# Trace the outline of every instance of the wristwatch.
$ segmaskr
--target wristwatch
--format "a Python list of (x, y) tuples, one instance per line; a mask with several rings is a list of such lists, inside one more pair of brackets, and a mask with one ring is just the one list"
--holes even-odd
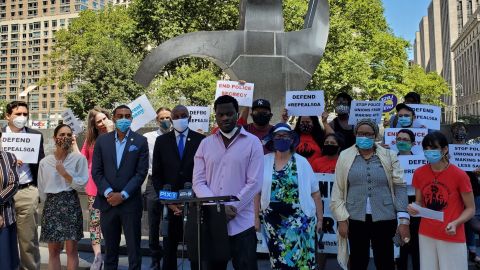
[(401, 218), (398, 220), (398, 224), (401, 225), (410, 225), (410, 220), (405, 218)]

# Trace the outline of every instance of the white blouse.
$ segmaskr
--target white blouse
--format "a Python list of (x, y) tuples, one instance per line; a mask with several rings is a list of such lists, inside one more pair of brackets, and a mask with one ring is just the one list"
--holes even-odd
[(57, 160), (53, 154), (47, 156), (40, 161), (38, 175), (38, 188), (40, 197), (42, 201), (45, 201), (46, 194), (51, 193), (59, 193), (65, 191), (73, 191), (71, 190), (83, 191), (88, 181), (88, 163), (86, 158), (80, 153), (73, 152), (68, 154), (63, 163), (65, 170), (73, 177), (72, 183), (67, 183), (65, 179), (56, 171), (56, 164)]

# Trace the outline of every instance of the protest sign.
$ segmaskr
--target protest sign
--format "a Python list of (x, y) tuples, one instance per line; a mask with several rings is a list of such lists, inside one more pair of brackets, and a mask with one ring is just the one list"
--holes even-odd
[(378, 124), (381, 122), (382, 114), (384, 105), (384, 101), (358, 101), (354, 100), (351, 104), (348, 125), (355, 125), (359, 121), (367, 118), (373, 120)]
[(288, 116), (319, 116), (323, 113), (325, 108), (324, 93), (323, 91), (286, 91), (286, 105), (285, 107), (288, 111)]
[(73, 134), (77, 135), (81, 132), (83, 131), (82, 125), (80, 121), (78, 120), (71, 109), (68, 109), (61, 114), (61, 115), (63, 119), (63, 123), (67, 125), (69, 125), (73, 132)]
[(440, 130), (441, 114), (441, 108), (437, 106), (430, 105), (416, 104), (408, 104), (408, 106), (412, 108), (415, 112), (416, 121), (421, 125), (424, 126), (429, 129), (436, 130)]
[(40, 146), (41, 136), (40, 134), (22, 133), (13, 133), (9, 132), (7, 133), (3, 133), (1, 138), (2, 144), (2, 150), (8, 152), (15, 154), (16, 158), (24, 163), (34, 164), (38, 163), (38, 159)]
[(201, 133), (204, 133), (209, 131), (210, 114), (210, 108), (208, 107), (191, 106), (187, 106), (187, 108), (191, 117), (190, 121), (189, 126), (190, 129)]
[(480, 167), (480, 145), (468, 145), (450, 144), (449, 146), (450, 162), (455, 165), (461, 169), (465, 171), (473, 171)]
[(253, 102), (254, 87), (254, 83), (241, 83), (237, 81), (217, 81), (217, 86), (215, 99), (223, 95), (229, 95), (237, 99), (240, 106), (251, 107)]
[(323, 249), (318, 252), (322, 253), (336, 254), (338, 249), (338, 245), (336, 233), (337, 229), (337, 222), (333, 219), (332, 214), (330, 210), (330, 204), (331, 194), (333, 186), (335, 179), (335, 175), (331, 174), (317, 173), (316, 175), (319, 182), (321, 196), (322, 198), (324, 213), (322, 231), (323, 229), (323, 238), (321, 238)]
[(146, 96), (147, 95), (142, 95), (129, 104), (128, 105), (132, 112), (133, 121), (130, 128), (132, 131), (136, 131), (146, 125), (147, 123), (156, 118), (156, 113), (154, 109)]
[(384, 102), (383, 112), (386, 113), (392, 111), (396, 106), (398, 102), (398, 98), (393, 94), (384, 94), (379, 100)]
[(428, 163), (427, 162), (424, 156), (425, 155), (399, 155), (398, 157), (400, 164), (401, 167), (404, 171), (404, 179), (408, 186), (412, 184), (413, 174), (415, 170), (424, 165)]
[[(407, 128), (410, 130), (414, 133), (415, 137), (415, 141), (412, 145), (412, 150), (411, 150), (413, 154), (423, 154), (423, 151), (422, 142), (424, 138), (428, 133), (428, 129), (416, 128)], [(385, 144), (389, 145), (391, 150), (398, 151), (397, 147), (396, 146), (396, 139), (397, 133), (402, 129), (400, 128), (386, 128), (385, 131), (384, 136)]]

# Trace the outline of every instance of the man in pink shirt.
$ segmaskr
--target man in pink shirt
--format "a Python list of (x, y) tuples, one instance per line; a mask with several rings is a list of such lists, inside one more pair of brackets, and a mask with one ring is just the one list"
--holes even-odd
[[(255, 219), (253, 202), (255, 195), (259, 193), (261, 189), (263, 173), (263, 148), (258, 138), (236, 125), (238, 118), (238, 103), (236, 99), (230, 96), (221, 96), (214, 102), (214, 110), (219, 130), (202, 141), (195, 155), (193, 177), (193, 189), (197, 197), (205, 197), (231, 195), (237, 196), (240, 201), (228, 204), (225, 207), (232, 263), (236, 270), (254, 270), (258, 269), (256, 257), (256, 236), (254, 226)], [(229, 261), (209, 263), (212, 269), (226, 269)]]

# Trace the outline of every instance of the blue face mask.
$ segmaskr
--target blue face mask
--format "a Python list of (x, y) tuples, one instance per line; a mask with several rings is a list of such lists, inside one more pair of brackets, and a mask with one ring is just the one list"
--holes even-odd
[(405, 117), (403, 116), (398, 118), (398, 122), (400, 123), (401, 127), (407, 127), (411, 126), (412, 122), (412, 119), (409, 117)]
[(431, 164), (439, 162), (443, 158), (443, 154), (442, 154), (441, 150), (437, 149), (433, 150), (424, 150), (424, 155), (427, 161)]
[(274, 139), (273, 141), (275, 150), (281, 152), (285, 152), (289, 150), (292, 143), (291, 139), (286, 138), (283, 138), (279, 139)]
[(132, 121), (132, 120), (124, 118), (116, 120), (116, 128), (123, 133), (124, 133), (130, 128)]
[(372, 148), (374, 144), (374, 140), (373, 138), (363, 137), (356, 137), (356, 144), (359, 149), (365, 150), (370, 149)]

